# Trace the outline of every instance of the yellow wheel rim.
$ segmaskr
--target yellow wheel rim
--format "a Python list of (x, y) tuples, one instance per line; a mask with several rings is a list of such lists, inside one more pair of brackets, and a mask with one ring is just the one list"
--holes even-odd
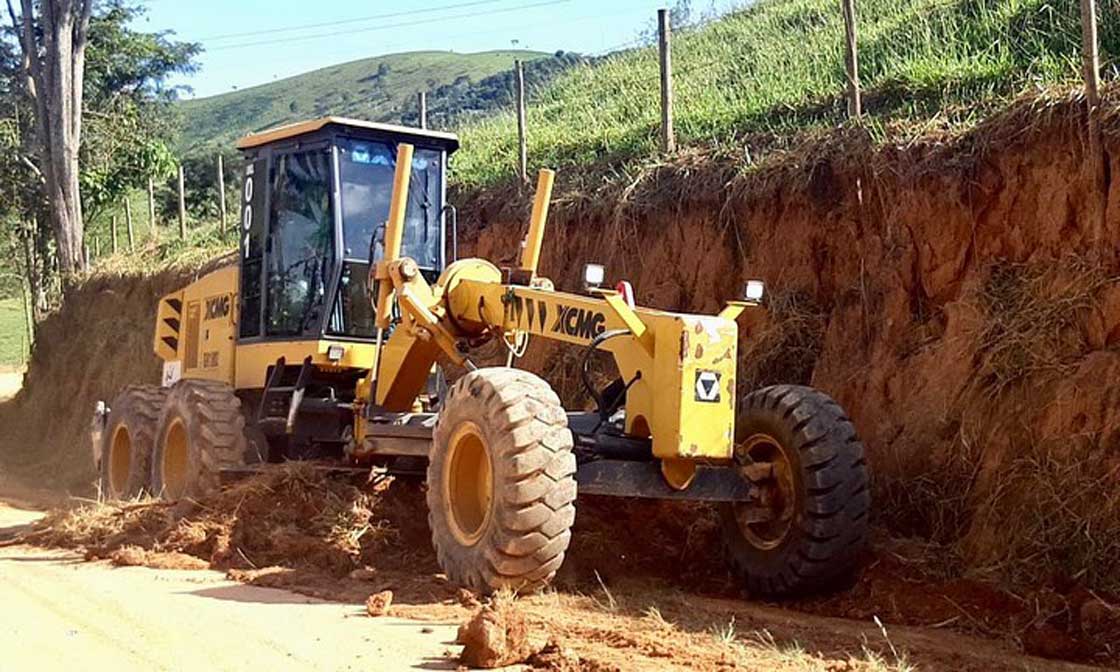
[(125, 424), (117, 424), (113, 431), (110, 444), (109, 465), (109, 485), (113, 495), (119, 495), (123, 493), (127, 485), (131, 463), (131, 438)]
[(493, 475), (490, 457), (486, 442), (478, 426), (471, 422), (465, 422), (456, 429), (450, 440), (446, 465), (444, 500), (449, 511), (448, 517), (452, 533), (458, 542), (465, 546), (472, 546), (480, 540), (486, 529), (491, 513), (493, 493)]
[(181, 419), (174, 419), (165, 433), (160, 468), (161, 480), (164, 498), (177, 499), (183, 495), (186, 489), (189, 459), (189, 440), (186, 428)]
[(762, 502), (751, 504), (736, 504), (735, 509), (736, 518), (741, 532), (751, 545), (762, 550), (771, 550), (781, 545), (788, 535), (795, 517), (797, 505), (797, 494), (793, 474), (793, 467), (782, 443), (768, 434), (760, 433), (751, 436), (736, 447), (736, 455), (748, 456), (753, 464), (771, 464), (769, 476), (754, 483), (761, 490)]

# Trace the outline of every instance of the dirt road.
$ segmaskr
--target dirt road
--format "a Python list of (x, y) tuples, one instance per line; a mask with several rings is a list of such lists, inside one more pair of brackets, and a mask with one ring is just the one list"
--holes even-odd
[[(233, 583), (214, 571), (163, 571), (144, 568), (112, 568), (103, 563), (85, 563), (75, 554), (10, 547), (0, 549), (0, 652), (0, 671), (99, 669), (196, 670), (375, 670), (454, 669), (456, 626), (388, 618), (370, 619), (358, 607), (322, 601), (285, 591)], [(39, 515), (0, 504), (0, 536), (6, 536)]]
[[(414, 553), (403, 567), (378, 567), (376, 576), (392, 585), (395, 594), (391, 617), (368, 618), (361, 603), (374, 588), (346, 596), (338, 578), (286, 584), (299, 592), (232, 582), (219, 572), (132, 567), (116, 568), (105, 562), (86, 562), (78, 554), (2, 544), (13, 539), (41, 514), (0, 501), (0, 652), (0, 671), (109, 668), (238, 670), (265, 665), (267, 669), (366, 670), (456, 669), (459, 647), (453, 643), (458, 626), (474, 613)], [(931, 670), (1074, 672), (1091, 668), (1024, 656), (1005, 641), (979, 638), (934, 627), (881, 626), (866, 619), (834, 618), (740, 600), (714, 598), (643, 582), (629, 586), (619, 583), (597, 595), (560, 589), (517, 601), (538, 644), (554, 637), (577, 659), (579, 667), (543, 667), (548, 670), (573, 669), (664, 671), (749, 670), (879, 672)], [(317, 600), (308, 594), (323, 595), (340, 601)]]

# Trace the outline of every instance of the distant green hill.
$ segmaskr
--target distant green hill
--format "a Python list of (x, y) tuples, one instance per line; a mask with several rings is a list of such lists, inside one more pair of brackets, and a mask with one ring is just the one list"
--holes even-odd
[[(179, 144), (180, 151), (190, 155), (216, 146), (227, 150), (243, 134), (281, 124), (331, 114), (371, 120), (401, 123), (404, 118), (415, 119), (417, 91), (458, 90), (512, 68), (514, 60), (534, 61), (550, 55), (522, 49), (465, 54), (435, 51), (423, 51), (392, 54), (340, 64), (250, 88), (181, 103), (183, 126)], [(549, 60), (563, 59), (563, 54)]]

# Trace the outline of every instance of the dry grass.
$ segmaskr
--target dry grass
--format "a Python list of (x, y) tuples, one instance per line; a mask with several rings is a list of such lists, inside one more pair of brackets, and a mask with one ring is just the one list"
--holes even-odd
[(967, 540), (981, 549), (988, 573), (1023, 583), (1035, 583), (1057, 577), (1114, 592), (1120, 592), (1120, 471), (1120, 465), (1067, 446), (1049, 442), (1032, 447), (1001, 470), (991, 491), (977, 502), (973, 518), (977, 538)]
[(766, 318), (760, 328), (753, 331), (741, 358), (741, 376), (745, 389), (755, 389), (772, 384), (809, 384), (823, 345), (824, 333), (827, 322), (827, 312), (806, 292), (797, 290), (773, 291), (768, 300)]
[(1114, 281), (1100, 264), (1081, 257), (1069, 256), (1054, 264), (1032, 263), (1000, 263), (993, 266), (976, 300), (982, 317), (974, 348), (975, 354), (976, 386), (992, 399), (998, 397), (1011, 387), (1028, 380), (1036, 383), (1069, 373), (1091, 348), (1081, 325), (1098, 292)]

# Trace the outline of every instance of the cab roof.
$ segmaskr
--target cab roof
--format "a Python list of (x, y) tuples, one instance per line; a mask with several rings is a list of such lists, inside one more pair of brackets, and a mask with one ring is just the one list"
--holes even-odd
[(456, 150), (459, 145), (458, 136), (452, 133), (332, 116), (294, 123), (246, 135), (237, 142), (238, 150), (247, 150), (280, 141), (314, 133), (332, 125), (362, 131), (372, 131), (382, 134), (396, 136), (403, 141), (434, 140), (447, 148), (449, 152)]

